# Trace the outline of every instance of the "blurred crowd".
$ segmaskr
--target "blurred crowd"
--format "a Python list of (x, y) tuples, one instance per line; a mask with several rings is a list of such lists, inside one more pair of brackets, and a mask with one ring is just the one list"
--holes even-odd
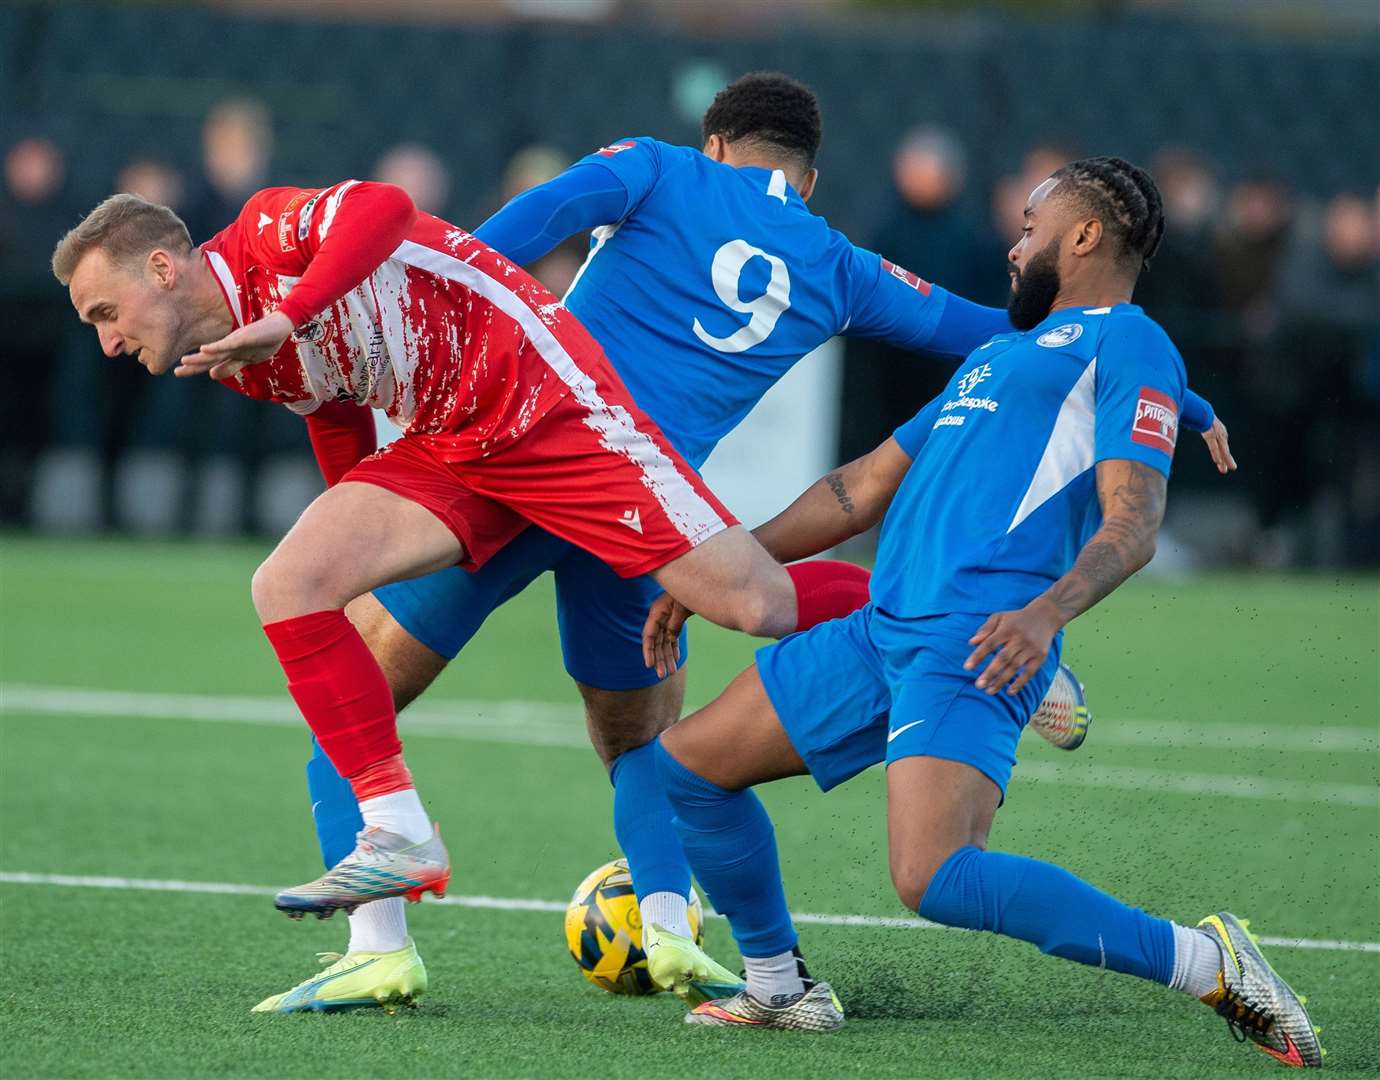
[[(1135, 301), (1164, 326), (1185, 357), (1192, 386), (1211, 400), (1231, 432), (1242, 471), (1230, 480), (1218, 479), (1195, 439), (1181, 435), (1172, 508), (1192, 510), (1177, 517), (1181, 533), (1192, 528), (1194, 546), (1210, 559), (1267, 566), (1380, 565), (1380, 188), (1307, 199), (1266, 170), (1225, 184), (1202, 155), (1170, 145), (1147, 163), (1163, 195), (1168, 230), (1162, 248), (1138, 286)], [(892, 205), (861, 242), (958, 294), (994, 305), (1004, 304), (1008, 281), (1002, 269), (1030, 192), (1060, 165), (1089, 151), (1074, 145), (1031, 146), (1016, 170), (982, 189), (970, 182), (968, 153), (954, 132), (927, 127), (908, 134), (894, 151)], [(871, 342), (853, 342), (845, 370), (841, 459), (864, 452), (942, 388), (948, 372)]]
[[(0, 523), (61, 531), (119, 529), (144, 534), (283, 533), (320, 484), (300, 419), (217, 387), (209, 380), (152, 379), (131, 358), (103, 358), (92, 330), (80, 324), (48, 267), (53, 245), (88, 210), (71, 193), (66, 154), (53, 139), (35, 133), (6, 147), (0, 202), (0, 315), (11, 336), (10, 371), (24, 371), (25, 393), (0, 399), (5, 437), (0, 456)], [(130, 192), (171, 207), (184, 219), (196, 244), (206, 240), (232, 221), (250, 194), (272, 183), (273, 121), (262, 102), (243, 98), (224, 101), (209, 112), (202, 127), (200, 170), (190, 175), (157, 154), (134, 155), (111, 178), (111, 191)], [(421, 209), (458, 221), (472, 218), (472, 203), (463, 216), (455, 212), (448, 168), (428, 146), (405, 141), (388, 149), (374, 162), (369, 176), (404, 187)], [(516, 153), (476, 222), (517, 194), (558, 174), (570, 162), (557, 151), (537, 144)], [(585, 244), (577, 240), (555, 248), (532, 271), (559, 294), (569, 285), (584, 258)]]
[[(1305, 198), (1265, 170), (1225, 184), (1206, 159), (1185, 148), (1166, 147), (1149, 163), (1165, 197), (1168, 237), (1135, 297), (1181, 347), (1195, 387), (1212, 401), (1232, 432), (1243, 471), (1229, 482), (1211, 475), (1205, 454), (1186, 440), (1176, 462), (1183, 505), (1196, 506), (1213, 533), (1201, 545), (1211, 558), (1274, 565), (1380, 564), (1380, 191), (1338, 193), (1322, 200)], [(6, 147), (0, 207), (0, 310), (9, 334), (11, 386), (22, 371), (22, 393), (5, 394), (0, 472), (0, 521), (58, 530), (121, 529), (144, 533), (282, 532), (318, 482), (299, 420), (199, 380), (150, 379), (132, 359), (104, 360), (92, 332), (79, 324), (47, 266), (54, 242), (87, 208), (73, 200), (64, 150), (43, 134), (30, 134)], [(891, 206), (857, 241), (965, 297), (1004, 306), (1006, 253), (1020, 228), (1026, 196), (1050, 172), (1086, 148), (1054, 144), (1033, 146), (1006, 176), (980, 184), (964, 143), (951, 131), (927, 127), (907, 134), (893, 154)], [(155, 153), (133, 156), (111, 178), (114, 190), (129, 191), (176, 208), (199, 243), (230, 222), (248, 194), (272, 181), (273, 117), (257, 100), (221, 102), (204, 120), (199, 170), (181, 172)], [(948, 369), (873, 344), (853, 342), (845, 368), (841, 461), (869, 449), (943, 386)], [(540, 144), (518, 151), (477, 216), (473, 199), (459, 207), (443, 158), (426, 145), (405, 141), (381, 154), (370, 175), (403, 186), (421, 208), (471, 226), (515, 195), (561, 172), (569, 159)], [(557, 248), (533, 270), (554, 292), (564, 292), (585, 254), (577, 238)]]

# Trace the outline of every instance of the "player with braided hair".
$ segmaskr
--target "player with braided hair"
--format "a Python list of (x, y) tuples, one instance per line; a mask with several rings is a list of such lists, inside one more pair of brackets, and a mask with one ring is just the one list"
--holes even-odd
[[(657, 760), (686, 857), (715, 910), (726, 916), (746, 961), (746, 989), (694, 1008), (688, 1022), (711, 1026), (828, 1032), (845, 1022), (839, 998), (806, 970), (781, 883), (772, 824), (751, 786), (808, 772), (825, 791), (885, 760), (891, 878), (905, 906), (937, 924), (998, 933), (1034, 944), (1047, 954), (1155, 981), (1198, 998), (1226, 1020), (1234, 1033), (1291, 1067), (1321, 1066), (1323, 1053), (1301, 998), (1271, 969), (1243, 921), (1222, 910), (1193, 926), (1151, 916), (1048, 862), (987, 849), (989, 832), (1015, 765), (1020, 733), (1053, 678), (1064, 628), (1147, 564), (1154, 552), (1187, 384), (1184, 362), (1165, 332), (1131, 301), (1137, 280), (1165, 231), (1161, 202), (1151, 177), (1119, 158), (1091, 158), (1061, 167), (1031, 193), (1009, 262), (1012, 333), (999, 334), (971, 351), (941, 394), (870, 454), (818, 482), (756, 533), (777, 557), (801, 558), (833, 546), (863, 522), (884, 521), (867, 606), (766, 647), (716, 700), (658, 737)], [(646, 933), (649, 970), (696, 969), (699, 949), (689, 938)], [(678, 607), (667, 598), (651, 614), (663, 630), (657, 656), (673, 659)]]
[(1114, 231), (1126, 258), (1139, 258), (1139, 269), (1148, 268), (1162, 241), (1165, 226), (1162, 199), (1153, 179), (1142, 169), (1119, 157), (1094, 157), (1070, 163), (1055, 172), (1052, 177), (1059, 181), (1062, 197), (1078, 201), (1083, 208), (1098, 215), (1100, 220)]

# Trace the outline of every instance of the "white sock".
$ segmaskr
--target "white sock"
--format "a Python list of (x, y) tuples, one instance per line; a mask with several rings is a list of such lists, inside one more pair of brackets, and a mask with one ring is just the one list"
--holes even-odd
[(748, 991), (754, 999), (769, 1006), (782, 1007), (797, 999), (806, 991), (799, 970), (799, 962), (793, 951), (787, 951), (770, 957), (760, 958), (743, 957), (747, 978)]
[(348, 916), (350, 931), (349, 952), (394, 952), (404, 947), (407, 940), (405, 905), (401, 896), (364, 903)]
[(1174, 937), (1175, 955), (1170, 987), (1200, 998), (1218, 987), (1218, 974), (1223, 970), (1224, 962), (1221, 946), (1213, 935), (1200, 929), (1184, 927), (1171, 922)]
[(422, 804), (415, 789), (408, 788), (359, 802), (359, 807), (365, 827), (376, 826), (401, 837), (413, 844), (422, 843), (433, 836), (433, 825)]
[(679, 936), (693, 939), (693, 934), (689, 923), (688, 910), (688, 898), (671, 891), (662, 891), (649, 894), (638, 902), (643, 926), (654, 924), (662, 929)]

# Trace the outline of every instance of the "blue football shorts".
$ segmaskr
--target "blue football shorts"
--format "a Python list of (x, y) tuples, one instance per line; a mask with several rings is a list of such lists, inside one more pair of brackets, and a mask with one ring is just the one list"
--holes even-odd
[(973, 648), (967, 642), (987, 616), (960, 614), (909, 619), (894, 618), (870, 604), (844, 618), (830, 621), (757, 650), (759, 676), (789, 738), (821, 789), (827, 791), (876, 763), (914, 756), (929, 756), (965, 763), (985, 774), (1005, 795), (1022, 729), (1047, 692), (1058, 665), (1062, 636), (1058, 636), (1041, 669), (1017, 695), (989, 695), (975, 687), (976, 674), (961, 667)]
[[(641, 632), (649, 607), (662, 590), (650, 576), (624, 579), (589, 553), (534, 526), (530, 526), (474, 572), (455, 567), (375, 589), (376, 598), (405, 631), (432, 650), (452, 660), (472, 638), (489, 614), (547, 571), (554, 572), (558, 626), (566, 671), (577, 681), (600, 689), (623, 690), (644, 688), (658, 682), (655, 670), (643, 666)], [(681, 631), (681, 660), (688, 659), (688, 636)]]

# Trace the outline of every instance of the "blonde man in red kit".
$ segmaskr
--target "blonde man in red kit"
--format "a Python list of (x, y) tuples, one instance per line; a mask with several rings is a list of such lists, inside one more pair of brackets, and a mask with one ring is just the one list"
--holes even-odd
[[(392, 896), (444, 895), (450, 859), (420, 801), (403, 758), (391, 693), (381, 670), (342, 608), (377, 586), (458, 563), (476, 569), (532, 522), (596, 555), (624, 577), (650, 573), (675, 599), (722, 626), (778, 637), (795, 629), (795, 590), (788, 574), (734, 519), (634, 403), (591, 335), (538, 282), (464, 231), (416, 210), (406, 194), (392, 185), (347, 181), (324, 189), (272, 188), (253, 195), (235, 222), (197, 249), (173, 211), (125, 194), (107, 199), (57, 245), (52, 264), (83, 321), (95, 326), (106, 355), (131, 354), (153, 374), (208, 375), (249, 396), (281, 403), (304, 416), (328, 486), (253, 575), (253, 601), (300, 709), (328, 757), (354, 788), (365, 826), (353, 853), (319, 879), (278, 895), (276, 903), (291, 914), (318, 913)], [(371, 408), (381, 408), (406, 434), (376, 453)]]

